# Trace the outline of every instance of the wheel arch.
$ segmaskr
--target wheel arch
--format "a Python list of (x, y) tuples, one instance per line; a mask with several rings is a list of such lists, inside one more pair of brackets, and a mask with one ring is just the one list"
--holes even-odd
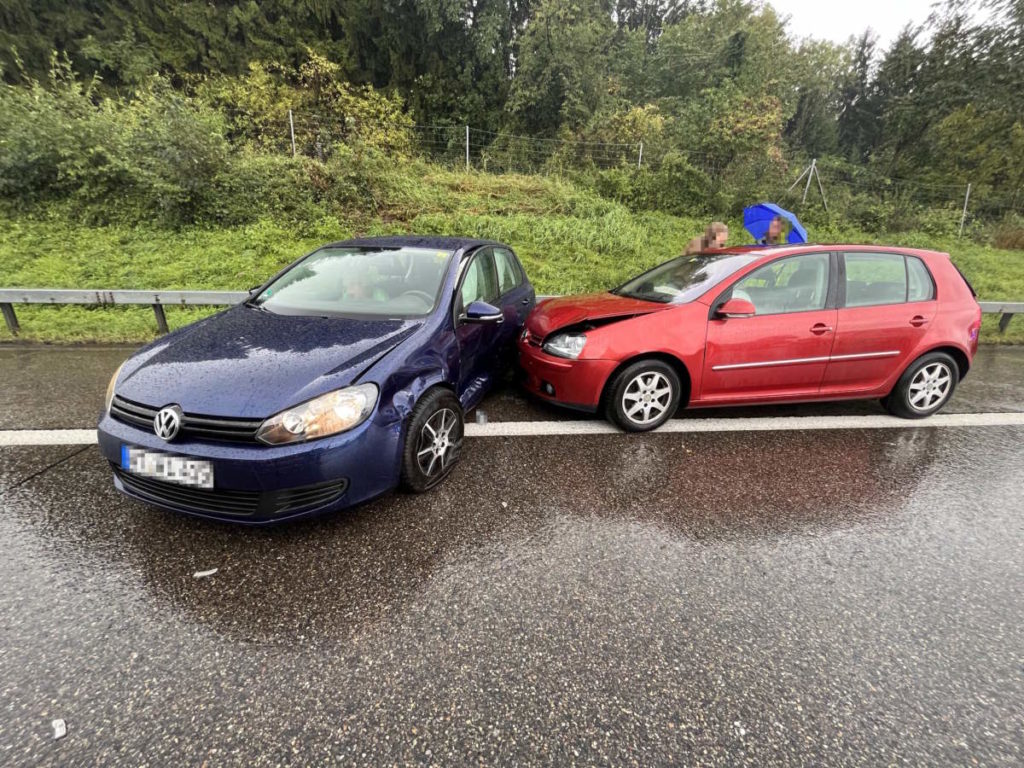
[(970, 359), (966, 352), (957, 346), (946, 344), (926, 349), (917, 354), (914, 358), (903, 370), (900, 375), (910, 368), (917, 360), (927, 354), (938, 352), (946, 353), (956, 362), (958, 369), (958, 382), (963, 380), (967, 373), (970, 367)]
[(679, 376), (682, 386), (678, 408), (684, 408), (688, 405), (692, 392), (692, 378), (685, 364), (673, 354), (661, 351), (650, 351), (635, 354), (621, 361), (610, 373), (603, 384), (598, 406), (598, 411), (603, 411), (607, 403), (607, 399), (611, 385), (619, 373), (630, 365), (646, 360), (658, 360), (671, 366)]

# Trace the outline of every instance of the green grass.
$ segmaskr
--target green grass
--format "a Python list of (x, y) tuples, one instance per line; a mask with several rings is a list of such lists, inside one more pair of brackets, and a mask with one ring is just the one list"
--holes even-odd
[[(60, 213), (9, 216), (0, 229), (0, 287), (187, 289), (245, 290), (320, 243), (356, 235), (410, 232), (482, 236), (507, 242), (515, 247), (539, 293), (570, 293), (605, 289), (680, 252), (706, 221), (657, 213), (637, 213), (568, 182), (545, 177), (453, 172), (417, 163), (408, 170), (392, 170), (376, 181), (372, 205), (302, 222), (279, 222), (268, 219), (240, 227), (169, 230), (148, 226), (89, 227)], [(1024, 300), (1024, 253), (1000, 250), (964, 240), (936, 238), (920, 233), (905, 233), (887, 238), (851, 230), (818, 228), (813, 234), (820, 241), (884, 242), (949, 251), (984, 300)], [(54, 342), (133, 342), (151, 339), (157, 331), (150, 308), (113, 308), (17, 306), (23, 340)], [(993, 316), (982, 326), (984, 342), (1024, 343), (1024, 317), (1012, 321), (1008, 334), (997, 335)], [(217, 309), (167, 309), (168, 323), (174, 329)], [(738, 222), (731, 222), (732, 242), (744, 242)], [(12, 339), (5, 326), (0, 325), (0, 341)]]

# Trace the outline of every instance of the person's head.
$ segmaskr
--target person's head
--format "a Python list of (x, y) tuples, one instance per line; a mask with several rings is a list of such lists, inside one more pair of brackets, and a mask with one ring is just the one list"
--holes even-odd
[(769, 224), (766, 236), (767, 241), (771, 243), (777, 243), (781, 242), (783, 227), (783, 222), (781, 216), (775, 216)]
[(708, 225), (705, 231), (704, 240), (705, 247), (715, 249), (724, 248), (728, 238), (728, 228), (723, 222), (715, 221)]

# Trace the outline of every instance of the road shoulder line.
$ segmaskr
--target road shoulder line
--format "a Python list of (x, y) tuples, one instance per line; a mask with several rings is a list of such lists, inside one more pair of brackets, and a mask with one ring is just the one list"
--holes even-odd
[[(673, 419), (658, 429), (655, 434), (677, 433), (792, 431), (806, 430), (940, 428), (1024, 426), (1024, 412), (943, 414), (920, 420), (908, 420), (885, 415), (839, 416), (795, 416), (781, 417), (691, 418)], [(465, 435), (472, 438), (595, 435), (624, 434), (608, 422), (594, 420), (492, 422), (485, 424), (467, 423)], [(52, 430), (0, 430), (0, 447), (55, 445), (88, 445), (97, 443), (96, 431), (91, 429), (56, 429)], [(173, 452), (174, 443), (167, 446)]]

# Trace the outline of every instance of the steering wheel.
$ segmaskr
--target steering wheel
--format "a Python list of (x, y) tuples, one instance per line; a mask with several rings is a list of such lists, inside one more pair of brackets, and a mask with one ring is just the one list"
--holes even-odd
[(429, 308), (434, 305), (434, 298), (424, 291), (412, 289), (413, 290), (407, 290), (400, 294), (398, 298), (401, 298), (407, 296), (413, 296), (422, 299)]

